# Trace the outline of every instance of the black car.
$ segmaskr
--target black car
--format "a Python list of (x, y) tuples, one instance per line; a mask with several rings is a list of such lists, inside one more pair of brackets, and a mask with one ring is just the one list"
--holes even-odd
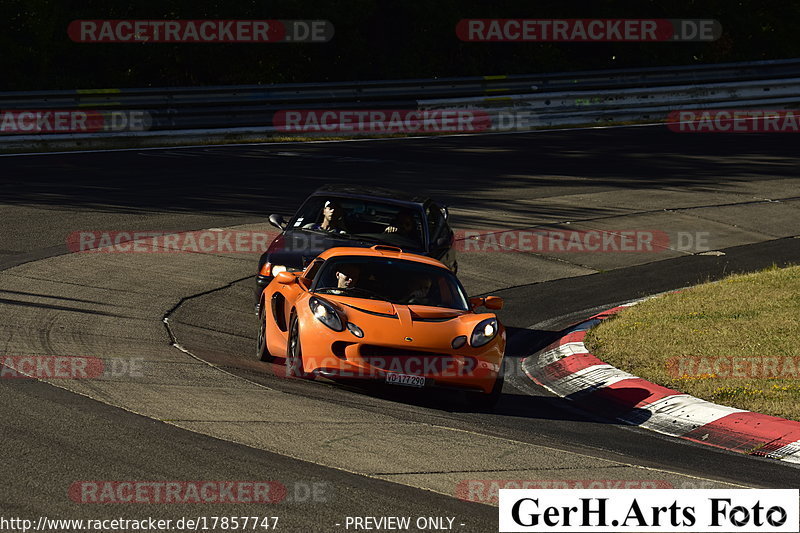
[(304, 202), (292, 218), (287, 221), (280, 215), (270, 215), (269, 222), (282, 230), (259, 260), (256, 293), (256, 307), (263, 290), (276, 274), (283, 270), (296, 271), (303, 270), (308, 263), (326, 249), (339, 246), (367, 247), (383, 244), (399, 247), (405, 251), (429, 256), (442, 262), (455, 272), (458, 265), (453, 248), (454, 234), (447, 221), (448, 210), (428, 198), (387, 189), (337, 185), (328, 185), (317, 190)]

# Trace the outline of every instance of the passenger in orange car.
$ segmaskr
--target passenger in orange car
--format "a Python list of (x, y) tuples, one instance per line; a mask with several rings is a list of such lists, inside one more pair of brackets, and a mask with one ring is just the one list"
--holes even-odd
[(431, 278), (427, 276), (418, 276), (411, 279), (408, 289), (409, 294), (408, 299), (409, 304), (427, 305), (431, 303), (429, 296), (432, 284)]

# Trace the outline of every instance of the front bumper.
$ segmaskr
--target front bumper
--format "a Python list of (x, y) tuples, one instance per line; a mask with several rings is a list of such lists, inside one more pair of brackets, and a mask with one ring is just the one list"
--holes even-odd
[(312, 344), (303, 340), (304, 348), (303, 353), (304, 367), (307, 372), (318, 372), (325, 377), (375, 381), (385, 381), (388, 373), (425, 377), (425, 387), (439, 387), (478, 390), (489, 393), (494, 385), (501, 368), (505, 344), (504, 333), (486, 346), (475, 348), (467, 346), (458, 350), (415, 346), (411, 348), (395, 344), (378, 345), (365, 343), (353, 338), (342, 341), (342, 334), (317, 334)]

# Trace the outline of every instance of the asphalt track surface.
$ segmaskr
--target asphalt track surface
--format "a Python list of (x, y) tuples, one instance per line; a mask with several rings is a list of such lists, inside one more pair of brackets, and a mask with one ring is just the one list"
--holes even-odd
[[(759, 135), (674, 134), (660, 127), (357, 142), (149, 150), (0, 157), (0, 250), (3, 355), (54, 354), (100, 354), (128, 339), (125, 356), (147, 353), (148, 361), (183, 357), (159, 322), (169, 313), (172, 335), (186, 350), (255, 387), (262, 385), (292, 400), (268, 406), (288, 419), (260, 421), (256, 432), (291, 433), (289, 425), (304, 423), (304, 411), (280, 412), (313, 400), (328, 405), (334, 425), (338, 415), (396, 421), (397, 427), (435, 428), (471, 439), (475, 468), (465, 458), (413, 473), (396, 464), (419, 443), (381, 421), (392, 445), (370, 458), (369, 468), (346, 467), (359, 451), (335, 446), (279, 450), (272, 441), (241, 435), (242, 428), (214, 433), (190, 421), (135, 414), (147, 409), (127, 406), (124, 392), (115, 397), (113, 381), (93, 388), (22, 380), (0, 380), (0, 401), (3, 406), (2, 514), (70, 518), (254, 514), (253, 505), (80, 505), (67, 498), (67, 487), (79, 480), (280, 480), (288, 487), (324, 486), (326, 497), (311, 501), (297, 494), (293, 501), (257, 510), (260, 515), (280, 515), (284, 531), (342, 531), (345, 516), (456, 516), (457, 531), (496, 531), (496, 508), (455, 498), (455, 479), (648, 479), (657, 471), (673, 481), (692, 480), (700, 486), (800, 487), (800, 469), (717, 450), (584, 416), (516, 374), (507, 384), (495, 414), (469, 412), (454, 398), (278, 379), (269, 365), (253, 361), (252, 272), (256, 255), (202, 257), (187, 270), (179, 257), (118, 255), (115, 266), (66, 257), (65, 235), (78, 230), (183, 230), (236, 226), (262, 228), (269, 212), (290, 213), (311, 190), (330, 182), (382, 185), (427, 193), (452, 206), (453, 224), (458, 228), (657, 229), (670, 234), (704, 232), (717, 256), (671, 245), (653, 254), (587, 253), (463, 253), (460, 274), (471, 294), (492, 293), (507, 299), (499, 318), (510, 328), (509, 365), (547, 343), (557, 331), (602, 307), (741, 271), (800, 262), (800, 163), (793, 136)], [(190, 279), (170, 294), (171, 304), (119, 311), (96, 303), (145, 291), (168, 291), (169, 275)], [(512, 460), (531, 450), (530, 458), (563, 453), (587, 459), (587, 466), (537, 465), (527, 469)], [(131, 331), (109, 340), (82, 334), (96, 324), (133, 331), (147, 325), (160, 332), (141, 342)], [(509, 468), (479, 467), (480, 458), (501, 453)], [(322, 440), (331, 427), (315, 421), (306, 440)], [(114, 275), (135, 262), (141, 279)], [(255, 406), (241, 404), (243, 427)], [(203, 394), (209, 383), (194, 382), (191, 394)]]

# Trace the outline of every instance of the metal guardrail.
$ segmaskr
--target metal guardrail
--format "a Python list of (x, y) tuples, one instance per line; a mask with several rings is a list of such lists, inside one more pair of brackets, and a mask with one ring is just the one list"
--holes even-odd
[(0, 92), (1, 112), (29, 110), (95, 110), (102, 114), (114, 111), (143, 111), (150, 119), (145, 131), (0, 135), (0, 147), (20, 141), (113, 137), (142, 137), (159, 135), (174, 137), (200, 137), (216, 133), (238, 135), (279, 133), (274, 124), (275, 113), (284, 110), (354, 110), (375, 109), (438, 110), (451, 108), (484, 110), (491, 117), (504, 113), (526, 113), (535, 119), (530, 122), (530, 127), (656, 120), (665, 118), (670, 111), (689, 108), (756, 108), (775, 109), (800, 104), (800, 59), (692, 66), (594, 71), (529, 75), (472, 77), (437, 79), (206, 87), (150, 88), (21, 92)]

